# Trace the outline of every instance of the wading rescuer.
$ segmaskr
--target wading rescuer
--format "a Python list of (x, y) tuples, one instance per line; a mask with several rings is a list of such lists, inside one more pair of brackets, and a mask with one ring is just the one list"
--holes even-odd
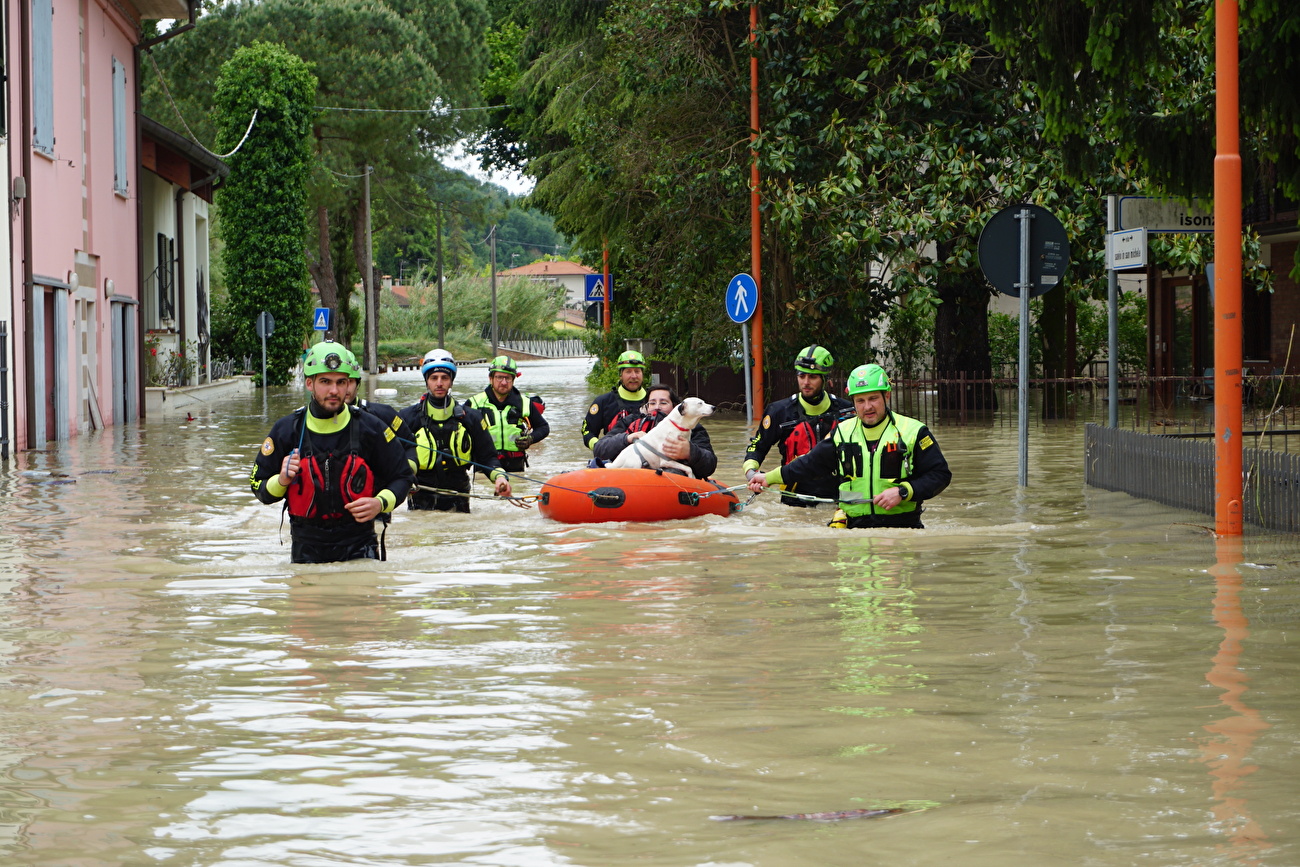
[(936, 441), (924, 423), (891, 411), (888, 406), (891, 385), (883, 369), (874, 363), (857, 367), (849, 376), (847, 392), (853, 401), (855, 416), (839, 424), (827, 439), (820, 441), (810, 452), (779, 469), (754, 475), (748, 485), (756, 493), (769, 484), (801, 484), (814, 480), (832, 478), (839, 480), (838, 496), (844, 518), (838, 513), (830, 525), (857, 528), (892, 527), (921, 528), (922, 502), (941, 493), (951, 481), (951, 473)]
[(344, 397), (349, 407), (365, 411), (375, 416), (391, 428), (396, 435), (401, 438), (402, 421), (396, 409), (387, 404), (370, 401), (366, 399), (359, 399), (357, 395), (361, 378), (361, 367), (353, 352), (346, 350), (345, 366), (349, 375), (349, 383)]
[[(598, 396), (589, 408), (583, 419), (581, 426), (582, 441), (588, 449), (593, 449), (598, 441), (626, 416), (639, 414), (648, 397), (643, 385), (648, 366), (644, 356), (639, 352), (628, 349), (617, 358), (620, 383), (609, 391)], [(589, 466), (597, 467), (601, 464), (594, 457)]]
[(527, 467), (526, 451), (529, 446), (546, 438), (551, 430), (543, 415), (545, 407), (541, 397), (535, 394), (522, 395), (514, 385), (519, 373), (516, 361), (503, 355), (492, 359), (489, 366), (489, 387), (465, 401), (465, 405), (482, 414), (494, 443), (500, 465), (508, 472), (519, 473)]
[[(833, 355), (823, 347), (813, 344), (801, 350), (795, 360), (799, 393), (775, 402), (768, 406), (757, 432), (748, 445), (743, 466), (747, 480), (759, 473), (759, 469), (773, 445), (777, 445), (783, 466), (806, 454), (842, 420), (853, 415), (853, 403), (830, 393), (828, 378), (834, 363)], [(785, 491), (834, 500), (838, 492), (838, 480), (828, 477), (795, 484), (786, 483)], [(814, 506), (818, 503), (783, 495), (781, 503), (794, 506)]]
[[(664, 419), (681, 400), (669, 386), (660, 384), (648, 387), (646, 403), (641, 413), (624, 416), (593, 448), (594, 457), (603, 463), (612, 461), (633, 442), (641, 438)], [(709, 436), (701, 423), (692, 428), (689, 442), (669, 437), (662, 445), (663, 457), (690, 467), (696, 478), (705, 479), (716, 470), (717, 461)]]
[(484, 418), (477, 410), (460, 405), (449, 395), (458, 369), (453, 357), (443, 349), (435, 349), (426, 354), (421, 370), (428, 392), (415, 404), (402, 410), (399, 414), (410, 441), (407, 447), (407, 455), (415, 475), (415, 485), (409, 501), (410, 509), (469, 512), (470, 475), (475, 467), (494, 482), (497, 496), (511, 496), (511, 487), (500, 464)]
[(295, 563), (315, 563), (362, 559), (384, 559), (384, 549), (374, 530), (374, 519), (389, 515), (397, 503), (406, 497), (413, 481), (410, 467), (392, 429), (374, 415), (349, 409), (345, 399), (349, 386), (348, 350), (340, 344), (325, 342), (312, 347), (304, 360), (305, 387), (310, 396), (307, 406), (276, 422), (258, 454), (250, 480), (253, 493), (264, 504), (285, 500), (290, 518), (291, 560)]

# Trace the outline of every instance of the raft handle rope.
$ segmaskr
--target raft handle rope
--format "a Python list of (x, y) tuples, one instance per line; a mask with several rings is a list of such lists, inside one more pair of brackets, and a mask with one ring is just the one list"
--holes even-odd
[(520, 508), (527, 509), (532, 508), (532, 503), (538, 499), (540, 495), (514, 496), (503, 498), (492, 495), (477, 494), (470, 492), (464, 492), (416, 484), (412, 486), (412, 490), (436, 494), (440, 496), (474, 498), (489, 500), (504, 500)]

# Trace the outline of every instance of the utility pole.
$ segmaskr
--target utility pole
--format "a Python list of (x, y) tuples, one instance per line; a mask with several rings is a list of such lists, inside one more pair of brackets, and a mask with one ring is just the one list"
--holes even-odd
[(612, 291), (609, 260), (609, 250), (607, 240), (603, 245), (602, 257), (603, 261), (603, 274), (602, 274), (605, 297), (602, 305), (603, 332), (608, 334), (612, 324)]
[(437, 304), (438, 326), (438, 344), (439, 348), (445, 348), (444, 315), (443, 300), (443, 283), (444, 279), (443, 264), (442, 223), (442, 206), (440, 202), (436, 209), (437, 241)]
[(759, 18), (758, 4), (754, 1), (750, 8), (750, 43), (751, 47), (750, 70), (751, 179), (751, 240), (752, 276), (758, 288), (758, 296), (752, 321), (752, 340), (754, 355), (754, 368), (752, 373), (754, 398), (758, 406), (764, 406), (763, 377), (764, 354), (763, 349), (763, 323), (761, 257), (761, 220), (759, 206), (759, 159), (755, 144), (759, 133), (759, 98), (758, 94), (759, 68), (757, 37)]
[(1220, 536), (1241, 536), (1243, 531), (1242, 342), (1242, 163), (1240, 153), (1239, 66), (1239, 0), (1217, 0), (1215, 7), (1215, 75), (1216, 155), (1214, 163), (1214, 249), (1216, 270), (1214, 283), (1215, 455), (1216, 484), (1215, 495), (1216, 533)]
[(365, 295), (365, 312), (366, 320), (364, 353), (366, 368), (371, 375), (378, 374), (377, 354), (377, 301), (373, 278), (370, 185), (369, 177), (373, 167), (366, 165), (363, 179), (365, 222), (365, 247), (362, 266), (363, 288)]
[(496, 257), (496, 235), (497, 227), (494, 223), (489, 235), (490, 243), (491, 302), (491, 329), (492, 351), (493, 358), (498, 354), (498, 327), (497, 304)]

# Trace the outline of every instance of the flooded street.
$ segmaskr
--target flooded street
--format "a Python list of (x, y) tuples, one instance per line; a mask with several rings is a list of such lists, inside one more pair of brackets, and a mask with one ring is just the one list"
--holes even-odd
[[(214, 403), (192, 421), (158, 419), (21, 455), (0, 468), (0, 863), (19, 865), (518, 865), (778, 867), (789, 865), (1297, 865), (1300, 853), (1300, 540), (1252, 531), (1236, 546), (1209, 537), (1211, 519), (1083, 486), (1081, 426), (1031, 427), (1030, 488), (1017, 493), (1015, 427), (933, 427), (955, 475), (952, 486), (926, 509), (927, 530), (828, 530), (829, 511), (787, 508), (765, 493), (740, 515), (653, 524), (561, 525), (504, 503), (473, 499), (471, 515), (399, 511), (387, 535), (388, 561), (294, 567), (279, 509), (258, 504), (247, 488), (253, 457), (274, 420), (303, 402), (300, 389)], [(533, 450), (529, 479), (542, 479), (586, 461), (577, 426), (590, 401), (583, 361), (524, 363), (520, 387), (544, 395), (553, 436)], [(741, 420), (709, 419), (722, 484), (737, 484), (747, 433)], [(879, 819), (714, 821), (713, 816), (791, 814), (896, 807), (905, 812)], [(422, 393), (418, 372), (381, 376), (402, 407)], [(484, 366), (462, 368), (455, 393), (461, 399), (487, 383)]]

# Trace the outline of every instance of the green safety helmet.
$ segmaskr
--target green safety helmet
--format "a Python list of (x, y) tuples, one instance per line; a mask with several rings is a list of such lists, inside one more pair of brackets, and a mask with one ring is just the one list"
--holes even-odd
[(495, 357), (490, 361), (489, 368), (489, 378), (494, 373), (500, 372), (508, 374), (514, 377), (519, 376), (518, 366), (515, 360), (505, 355), (500, 355)]
[(358, 380), (362, 378), (362, 374), (361, 367), (354, 353), (349, 348), (346, 352), (345, 366), (350, 377)]
[(890, 380), (881, 366), (873, 363), (856, 367), (849, 375), (846, 392), (850, 396), (864, 393), (877, 392), (891, 392)]
[(644, 370), (649, 368), (645, 358), (640, 352), (633, 350), (627, 350), (620, 355), (617, 360), (617, 368), (620, 370), (627, 368), (640, 368)]
[(314, 345), (309, 350), (303, 362), (303, 368), (304, 376), (312, 376), (325, 373), (342, 372), (351, 376), (349, 369), (351, 353), (347, 348), (340, 344), (330, 341), (326, 341)]
[(830, 352), (823, 347), (814, 344), (801, 349), (795, 360), (795, 370), (800, 373), (815, 374), (824, 376), (829, 375), (834, 364), (834, 359)]

